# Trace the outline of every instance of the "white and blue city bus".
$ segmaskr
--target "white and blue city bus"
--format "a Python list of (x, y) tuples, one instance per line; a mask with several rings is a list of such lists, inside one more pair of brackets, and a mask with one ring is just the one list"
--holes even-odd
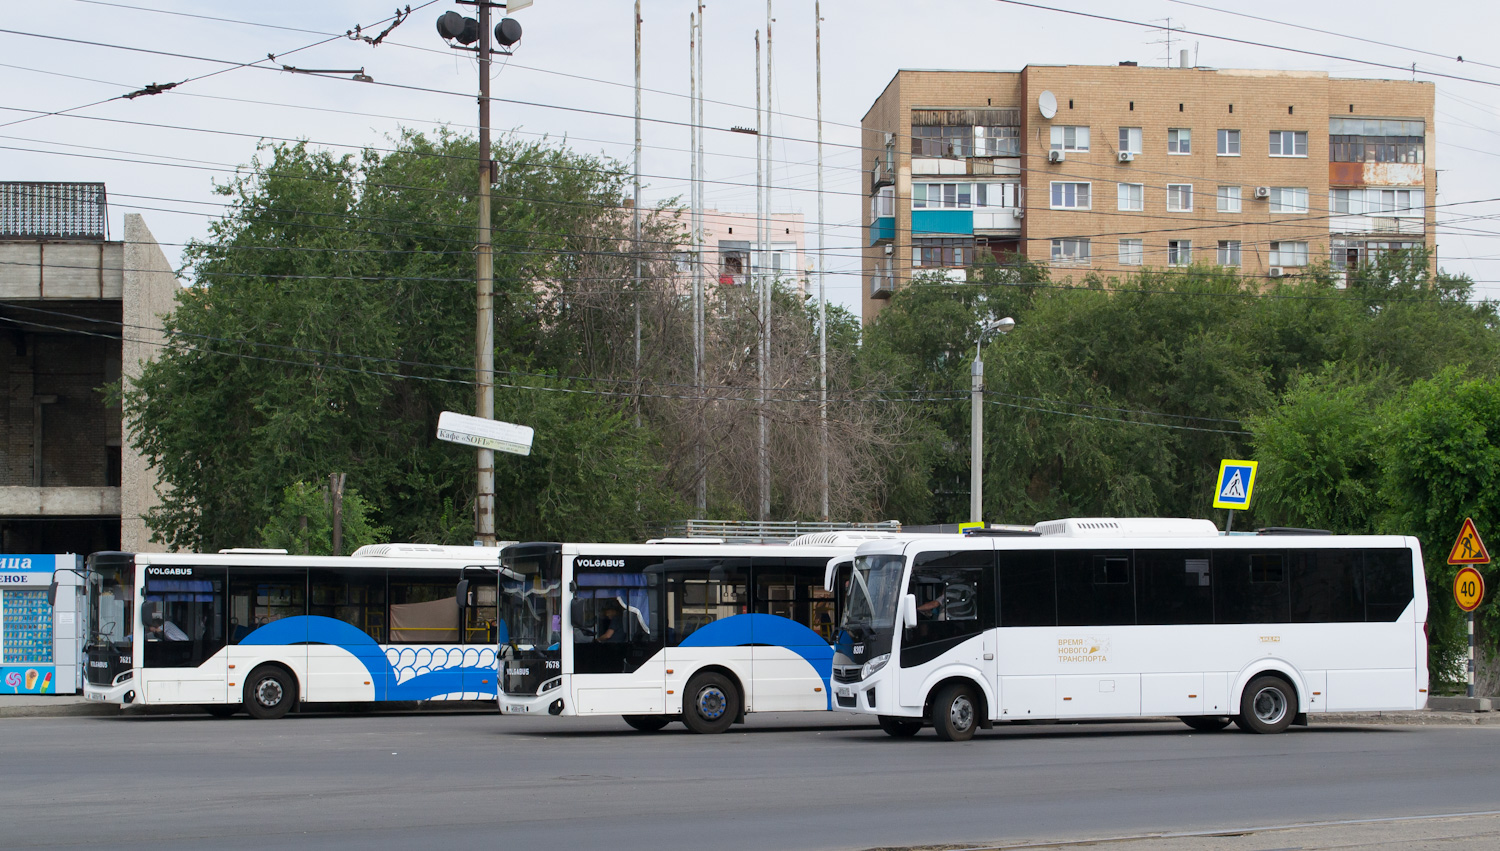
[(876, 716), (891, 736), (912, 736), (930, 724), (942, 740), (964, 740), (997, 722), (1175, 716), (1197, 731), (1221, 730), (1232, 721), (1250, 733), (1277, 733), (1317, 712), (1420, 710), (1427, 700), (1426, 590), (1419, 542), (1404, 536), (1336, 536), (1309, 530), (1262, 530), (1259, 534), (1223, 535), (1207, 520), (1100, 518), (1038, 523), (1034, 535), (876, 541), (859, 547), (833, 669), (836, 706)]
[(198, 705), (216, 716), (229, 716), (242, 708), (256, 718), (279, 718), (299, 703), (452, 700), (493, 700), (497, 697), (496, 612), (499, 549), (390, 544), (363, 547), (350, 557), (293, 556), (280, 551), (230, 550), (218, 554), (98, 552), (86, 561), (87, 620), (85, 696), (90, 700), (146, 706)]
[(643, 544), (522, 543), (502, 550), (499, 607), (500, 622), (501, 712), (510, 715), (620, 715), (636, 730), (657, 731), (675, 719), (699, 733), (722, 732), (750, 712), (825, 711), (832, 708), (829, 688), (836, 625), (841, 615), (842, 588), (825, 580), (831, 561), (849, 561), (858, 541), (891, 536), (879, 533), (829, 533), (785, 546), (722, 543), (712, 539), (684, 539)]

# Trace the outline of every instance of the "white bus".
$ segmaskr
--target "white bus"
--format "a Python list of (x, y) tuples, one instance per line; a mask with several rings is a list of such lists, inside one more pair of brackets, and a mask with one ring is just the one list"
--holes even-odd
[(1317, 712), (1420, 709), (1427, 700), (1426, 593), (1419, 543), (1402, 536), (1334, 536), (1307, 530), (1265, 530), (1259, 534), (1221, 535), (1209, 520), (1077, 519), (1038, 523), (1035, 537), (991, 536), (868, 543), (860, 547), (834, 659), (835, 706), (876, 716), (890, 736), (912, 736), (929, 723), (943, 740), (966, 740), (997, 722), (1176, 715), (1194, 730), (1221, 730), (1232, 721), (1248, 732), (1275, 734)]
[(289, 556), (279, 551), (232, 550), (217, 554), (95, 552), (86, 562), (87, 619), (85, 696), (90, 700), (148, 706), (196, 705), (221, 718), (243, 709), (254, 718), (281, 718), (297, 703), (496, 699), (496, 608), (499, 549), (391, 544), (363, 547), (350, 557)]
[(840, 586), (825, 587), (825, 573), (838, 558), (849, 562), (859, 541), (892, 537), (881, 533), (830, 533), (784, 547), (688, 539), (642, 544), (524, 543), (504, 548), (501, 558), (500, 616), (501, 712), (510, 715), (621, 715), (635, 729), (654, 732), (676, 719), (698, 733), (722, 732), (749, 712), (829, 711), (832, 650), (842, 599)]

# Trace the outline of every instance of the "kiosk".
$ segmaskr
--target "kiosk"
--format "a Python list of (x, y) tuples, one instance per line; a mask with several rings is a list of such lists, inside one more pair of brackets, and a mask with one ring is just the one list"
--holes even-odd
[[(84, 589), (81, 581), (82, 557), (72, 554), (0, 554), (0, 694), (77, 694), (82, 680), (81, 655), (83, 630), (81, 596)], [(59, 585), (54, 605), (48, 604), (48, 588), (55, 576)]]

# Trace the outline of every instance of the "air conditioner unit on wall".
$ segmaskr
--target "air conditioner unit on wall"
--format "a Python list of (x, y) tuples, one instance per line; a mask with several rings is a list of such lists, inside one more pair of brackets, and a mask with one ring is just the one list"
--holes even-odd
[(1285, 276), (1285, 271), (1283, 267), (1275, 266), (1271, 266), (1268, 270), (1268, 277), (1273, 278), (1280, 278)]
[(1257, 186), (1254, 191), (1254, 197), (1258, 199), (1264, 199), (1269, 198), (1270, 192), (1270, 187), (1266, 186)]
[(893, 245), (887, 244), (884, 248), (884, 252), (887, 256), (893, 254)]
[(1018, 219), (1024, 218), (1025, 214), (1025, 208), (1018, 207), (1014, 209), (1014, 217)]
[(1132, 162), (1135, 155), (1133, 152), (1125, 151), (1120, 151), (1118, 154), (1118, 161), (1124, 163)]
[(1060, 163), (1066, 160), (1065, 152), (1058, 150), (1053, 150), (1048, 152), (1048, 159), (1049, 163)]

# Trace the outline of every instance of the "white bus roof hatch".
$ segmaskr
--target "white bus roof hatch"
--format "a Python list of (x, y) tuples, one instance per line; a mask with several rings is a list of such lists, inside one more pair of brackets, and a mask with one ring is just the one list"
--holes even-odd
[(1179, 518), (1067, 518), (1036, 523), (1034, 530), (1043, 536), (1139, 538), (1209, 537), (1216, 537), (1220, 534), (1216, 525), (1210, 520)]

